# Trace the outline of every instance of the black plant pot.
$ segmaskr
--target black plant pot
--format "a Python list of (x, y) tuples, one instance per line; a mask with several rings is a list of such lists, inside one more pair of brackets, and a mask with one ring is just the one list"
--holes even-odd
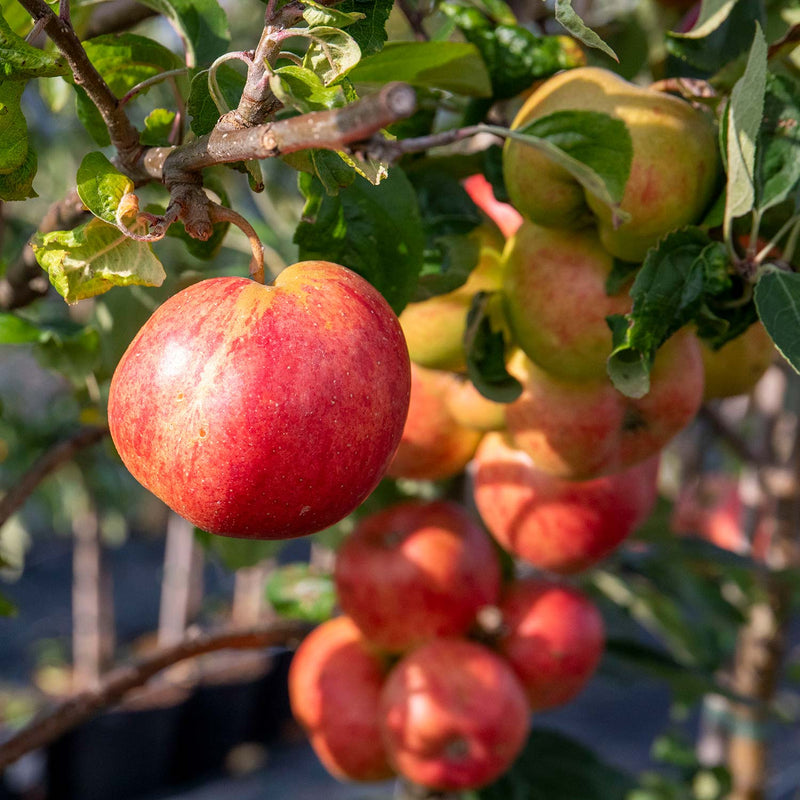
[(169, 780), (174, 784), (191, 782), (209, 774), (223, 771), (227, 757), (236, 745), (253, 740), (253, 709), (257, 706), (261, 685), (273, 666), (265, 653), (233, 653), (205, 665), (201, 679), (195, 687), (181, 717)]
[(160, 789), (167, 785), (186, 694), (170, 688), (157, 693), (145, 692), (125, 707), (102, 714), (64, 735), (49, 746), (47, 772), (47, 800), (129, 800)]

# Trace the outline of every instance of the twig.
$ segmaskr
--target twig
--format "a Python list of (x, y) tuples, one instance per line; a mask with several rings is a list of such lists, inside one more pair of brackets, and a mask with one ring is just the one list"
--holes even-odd
[(93, 12), (83, 36), (88, 39), (101, 35), (128, 30), (138, 23), (156, 15), (157, 12), (132, 0), (113, 0), (103, 3)]
[(0, 746), (0, 771), (26, 753), (43, 746), (90, 718), (100, 711), (116, 704), (130, 691), (143, 685), (156, 674), (178, 662), (207, 653), (224, 649), (251, 649), (278, 646), (294, 647), (312, 629), (309, 624), (291, 621), (274, 622), (244, 629), (227, 630), (190, 636), (175, 645), (161, 649), (133, 665), (120, 667), (109, 673), (97, 690), (82, 693), (61, 703), (41, 717), (34, 721)]
[(29, 12), (36, 23), (41, 22), (43, 29), (65, 58), (72, 71), (76, 83), (82, 87), (99, 111), (108, 129), (111, 140), (117, 151), (122, 164), (128, 172), (136, 164), (141, 150), (138, 132), (128, 118), (123, 108), (105, 81), (91, 62), (74, 30), (68, 22), (54, 13), (44, 0), (19, 0), (20, 4)]
[(424, 28), (423, 23), (425, 15), (417, 9), (412, 8), (408, 0), (398, 0), (398, 6), (401, 11), (407, 20), (414, 34), (415, 38), (419, 41), (426, 41), (430, 38)]
[(60, 442), (45, 452), (0, 499), (0, 529), (46, 477), (61, 466), (69, 461), (80, 451), (97, 443), (109, 433), (107, 427), (86, 427), (80, 429), (67, 439)]
[(159, 73), (141, 82), (130, 89), (119, 101), (119, 105), (123, 106), (129, 102), (135, 96), (145, 90), (165, 80), (187, 73), (189, 69), (184, 67)]

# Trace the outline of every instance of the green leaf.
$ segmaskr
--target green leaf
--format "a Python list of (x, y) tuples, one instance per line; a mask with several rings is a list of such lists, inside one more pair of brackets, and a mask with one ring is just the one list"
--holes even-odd
[(349, 72), (358, 64), (361, 57), (361, 51), (355, 39), (346, 32), (334, 27), (319, 26), (308, 30), (304, 35), (309, 38), (311, 43), (303, 59), (303, 66), (314, 72), (326, 87), (337, 81)]
[(775, 270), (762, 273), (755, 290), (755, 302), (759, 317), (778, 350), (794, 369), (800, 373), (800, 274)]
[(509, 130), (492, 126), (484, 126), (492, 133), (517, 140), (541, 151), (572, 175), (585, 189), (614, 210), (615, 218), (622, 223), (627, 216), (619, 208), (632, 163), (633, 149), (630, 133), (623, 121), (602, 113), (590, 111), (565, 110), (549, 114), (518, 130)]
[(92, 214), (108, 223), (115, 224), (117, 209), (124, 195), (133, 191), (134, 187), (133, 181), (118, 171), (102, 152), (93, 152), (86, 155), (83, 159), (77, 173), (77, 189), (80, 199)]
[(284, 540), (278, 541), (250, 540), (216, 535), (194, 528), (195, 540), (201, 544), (205, 551), (213, 556), (227, 569), (231, 571), (255, 566), (264, 561), (277, 555), (286, 544)]
[[(84, 47), (91, 62), (105, 79), (113, 93), (118, 97), (122, 97), (135, 86), (145, 80), (166, 71), (173, 70), (184, 66), (178, 56), (162, 44), (146, 37), (130, 33), (102, 35), (84, 42)], [(98, 110), (81, 87), (76, 85), (77, 116), (98, 145), (107, 146), (110, 142), (107, 129)]]
[(38, 342), (40, 338), (40, 331), (38, 327), (31, 322), (14, 314), (6, 312), (7, 313), (0, 313), (0, 344), (25, 344)]
[[(204, 70), (197, 73), (192, 79), (189, 97), (187, 103), (187, 111), (191, 119), (190, 126), (193, 133), (199, 137), (212, 131), (221, 114), (210, 93), (208, 85), (208, 70)], [(234, 108), (238, 105), (245, 83), (245, 77), (231, 67), (225, 64), (220, 64), (216, 70), (216, 79), (223, 98), (229, 108)]]
[(499, 780), (476, 793), (479, 800), (624, 800), (635, 785), (633, 777), (615, 767), (605, 763), (591, 750), (584, 745), (558, 732), (541, 728), (535, 728), (530, 731), (525, 747), (512, 766)]
[(35, 355), (40, 365), (67, 377), (77, 387), (85, 386), (87, 376), (92, 373), (100, 359), (100, 334), (93, 326), (51, 326), (43, 327), (40, 341), (35, 349)]
[(295, 563), (279, 567), (270, 574), (266, 584), (266, 598), (280, 616), (312, 622), (320, 623), (332, 617), (337, 601), (335, 586), (331, 576), (321, 574), (306, 563)]
[(711, 76), (730, 66), (737, 59), (748, 51), (752, 42), (753, 23), (758, 20), (762, 26), (766, 23), (763, 0), (705, 0), (698, 23), (688, 34), (666, 32), (666, 46), (669, 53), (676, 60), (679, 67), (685, 65), (685, 72), (693, 77), (698, 77), (698, 70), (702, 76)]
[(4, 16), (0, 13), (0, 80), (14, 80), (21, 81), (41, 77), (54, 77), (69, 74), (69, 68), (63, 58), (30, 45), (12, 30)]
[(398, 314), (411, 298), (422, 262), (424, 235), (415, 193), (408, 179), (396, 166), (380, 185), (375, 186), (360, 178), (334, 196), (327, 195), (319, 179), (304, 173), (299, 175), (299, 186), (306, 200), (301, 221), (295, 232), (294, 241), (299, 247), (300, 260), (322, 259), (339, 263), (356, 271), (377, 287)]
[(728, 109), (727, 132), (727, 172), (725, 217), (728, 221), (748, 213), (753, 207), (755, 199), (755, 168), (756, 144), (761, 124), (766, 86), (767, 60), (767, 45), (760, 27), (756, 23), (756, 31), (744, 75), (737, 82), (732, 91)]
[(20, 102), (25, 85), (19, 81), (0, 81), (0, 175), (7, 175), (17, 170), (25, 163), (29, 148), (27, 123), (21, 109)]
[(783, 75), (768, 73), (764, 112), (759, 134), (756, 155), (756, 206), (762, 212), (784, 201), (795, 191), (800, 183), (800, 94), (796, 82)]
[(18, 611), (17, 606), (3, 594), (0, 594), (0, 616), (5, 617), (13, 617), (17, 615)]
[(467, 318), (464, 340), (468, 376), (479, 392), (486, 397), (497, 402), (509, 403), (517, 399), (522, 393), (522, 384), (508, 372), (505, 365), (506, 339), (504, 327), (501, 296), (499, 292), (478, 292), (473, 298)]
[(349, 33), (359, 46), (363, 56), (374, 54), (382, 49), (387, 38), (386, 25), (393, 6), (393, 0), (345, 0), (337, 6), (337, 10), (342, 13), (360, 13), (364, 15), (363, 19), (349, 26)]
[(149, 146), (166, 146), (170, 144), (169, 138), (173, 128), (176, 112), (162, 108), (156, 108), (151, 111), (144, 120), (144, 129), (140, 137), (141, 144)]
[(38, 263), (48, 272), (51, 283), (69, 304), (100, 294), (115, 286), (137, 285), (160, 286), (165, 277), (164, 269), (148, 244), (130, 239), (113, 226), (95, 218), (71, 231), (58, 231), (36, 235), (31, 243)]
[(303, 18), (311, 29), (316, 26), (330, 26), (338, 28), (344, 28), (366, 18), (366, 15), (360, 12), (344, 12), (338, 9), (325, 6), (312, 0), (304, 0)]
[(569, 33), (588, 47), (599, 49), (610, 57), (619, 63), (619, 59), (613, 50), (593, 31), (585, 25), (572, 7), (572, 0), (555, 0), (555, 18)]
[(33, 189), (33, 181), (37, 173), (38, 163), (37, 152), (30, 146), (27, 155), (22, 164), (10, 173), (0, 175), (0, 200), (11, 201), (24, 200), (39, 196)]
[(182, 38), (188, 54), (187, 63), (190, 67), (205, 66), (227, 51), (230, 39), (227, 17), (217, 0), (141, 0), (142, 4), (156, 11), (166, 17)]
[(478, 50), (473, 44), (456, 42), (389, 42), (380, 53), (363, 58), (356, 68), (350, 72), (350, 79), (355, 83), (376, 83), (381, 84), (397, 80), (406, 82), (414, 86), (436, 88), (468, 96), (491, 97), (491, 83), (485, 66)]
[(318, 110), (324, 110), (343, 106), (346, 102), (344, 91), (341, 85), (326, 87), (319, 76), (309, 68), (293, 65), (288, 65), (276, 69), (270, 79), (270, 87), (275, 95), (289, 108), (294, 108), (302, 113)]
[(630, 292), (633, 301), (632, 310), (628, 315), (611, 319), (614, 346), (607, 364), (608, 373), (617, 390), (631, 397), (643, 397), (649, 390), (649, 374), (657, 349), (677, 330), (691, 320), (700, 309), (708, 288), (718, 292), (727, 286), (728, 260), (724, 245), (711, 241), (706, 233), (696, 228), (688, 228), (668, 235), (655, 248), (650, 250), (635, 280)]

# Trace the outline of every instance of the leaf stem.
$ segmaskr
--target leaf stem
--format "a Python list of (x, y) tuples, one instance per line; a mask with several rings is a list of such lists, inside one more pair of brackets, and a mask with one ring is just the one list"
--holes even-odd
[(185, 67), (166, 71), (150, 77), (131, 88), (119, 101), (119, 105), (123, 106), (128, 103), (131, 99), (143, 91), (165, 80), (184, 74), (188, 73), (188, 68)]

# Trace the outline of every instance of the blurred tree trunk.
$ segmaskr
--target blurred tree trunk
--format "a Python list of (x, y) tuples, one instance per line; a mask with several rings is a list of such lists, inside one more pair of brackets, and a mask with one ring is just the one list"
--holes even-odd
[(88, 508), (76, 516), (73, 522), (74, 543), (73, 548), (73, 576), (72, 599), (73, 644), (73, 692), (98, 689), (103, 673), (112, 662), (115, 644), (113, 601), (111, 574), (105, 569), (97, 509), (90, 503)]

